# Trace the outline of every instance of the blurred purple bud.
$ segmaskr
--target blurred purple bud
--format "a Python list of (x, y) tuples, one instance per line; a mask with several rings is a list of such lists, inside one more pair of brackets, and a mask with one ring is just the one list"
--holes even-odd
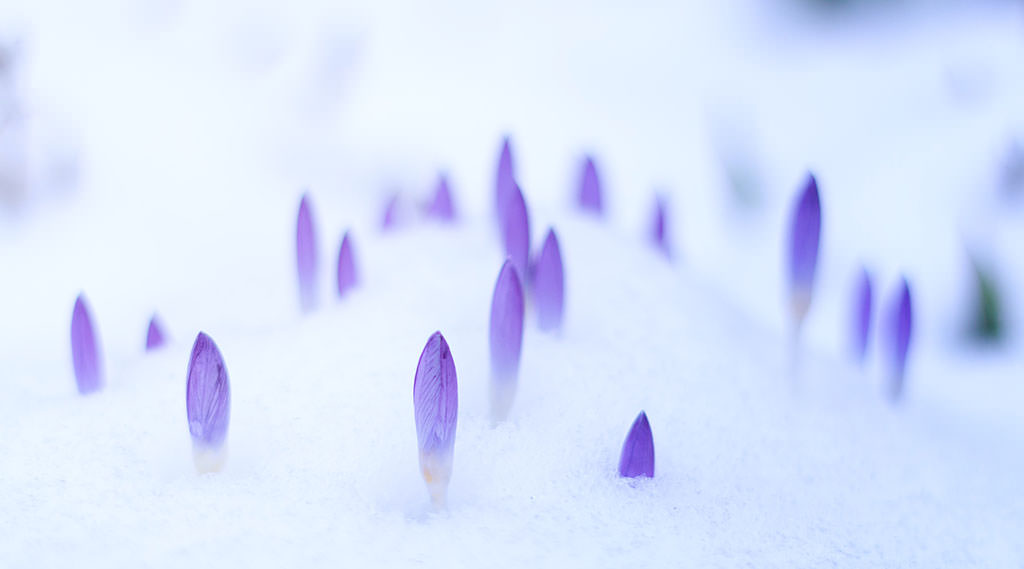
[(516, 186), (514, 176), (514, 166), (509, 137), (505, 137), (500, 155), (497, 169), (495, 201), (497, 215), (500, 225), (504, 224), (506, 204)]
[(513, 186), (512, 193), (506, 205), (505, 212), (505, 218), (502, 223), (505, 254), (512, 262), (519, 276), (525, 276), (529, 265), (530, 237), (529, 219), (523, 194), (517, 186)]
[(337, 273), (337, 292), (339, 296), (343, 296), (352, 288), (358, 284), (358, 278), (350, 236), (350, 232), (346, 231), (343, 237), (338, 256)]
[(225, 445), (230, 415), (230, 390), (228, 374), (221, 353), (211, 338), (201, 331), (195, 340), (190, 357), (187, 374), (186, 403), (187, 415), (197, 469), (201, 472), (218, 471), (223, 464)]
[(671, 258), (671, 249), (666, 230), (666, 204), (663, 196), (659, 195), (655, 197), (655, 207), (651, 230), (651, 239), (656, 248), (663, 253), (666, 258)]
[(533, 270), (533, 297), (537, 308), (538, 324), (541, 330), (553, 330), (561, 328), (563, 318), (564, 298), (564, 281), (563, 266), (558, 238), (552, 227), (548, 232)]
[(798, 327), (802, 322), (810, 305), (812, 296), (815, 272), (818, 257), (821, 219), (818, 188), (813, 174), (809, 174), (805, 186), (796, 203), (792, 214), (791, 225), (789, 257), (789, 291), (794, 320)]
[(154, 350), (162, 347), (166, 342), (166, 337), (158, 318), (156, 314), (154, 314), (149, 322), (146, 341), (146, 351)]
[(398, 218), (399, 198), (399, 194), (395, 193), (389, 200), (386, 205), (382, 222), (382, 229), (386, 231), (394, 229), (397, 224)]
[(871, 277), (866, 268), (862, 268), (856, 286), (853, 309), (853, 352), (857, 361), (862, 363), (865, 359), (870, 332), (872, 305), (872, 288)]
[(100, 390), (103, 386), (104, 381), (97, 339), (89, 309), (83, 293), (77, 297), (73, 310), (71, 328), (71, 341), (73, 365), (79, 394), (87, 394)]
[(422, 352), (417, 365), (413, 388), (414, 410), (419, 449), (420, 467), (434, 503), (439, 506), (444, 504), (446, 491), (451, 475), (451, 469), (458, 410), (458, 391), (456, 369), (448, 344), (440, 332), (435, 332), (428, 340)]
[(603, 213), (603, 208), (601, 190), (600, 184), (595, 164), (592, 157), (586, 156), (581, 179), (579, 194), (579, 205), (582, 210), (594, 213), (599, 215)]
[(904, 277), (896, 297), (890, 308), (890, 319), (889, 324), (891, 328), (890, 334), (892, 366), (892, 373), (889, 396), (894, 401), (900, 400), (904, 387), (906, 363), (912, 332), (912, 306), (911, 295), (908, 282)]
[(653, 477), (655, 459), (653, 439), (651, 429), (646, 415), (642, 410), (631, 427), (623, 446), (619, 466), (619, 476), (624, 477)]
[(440, 175), (433, 199), (427, 211), (428, 215), (437, 219), (444, 221), (451, 221), (455, 219), (455, 212), (447, 178), (445, 175)]
[(496, 423), (505, 419), (514, 397), (517, 382), (523, 335), (524, 299), (519, 277), (511, 261), (506, 260), (500, 271), (493, 294), (490, 321), (491, 389), (492, 417)]
[(297, 217), (296, 242), (297, 267), (301, 307), (304, 312), (308, 312), (314, 309), (317, 303), (317, 286), (318, 258), (315, 227), (312, 216), (312, 208), (309, 195), (304, 193), (301, 200)]

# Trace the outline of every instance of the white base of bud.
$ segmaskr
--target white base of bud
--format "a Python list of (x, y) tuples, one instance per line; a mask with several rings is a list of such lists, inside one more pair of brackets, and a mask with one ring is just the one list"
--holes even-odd
[(227, 459), (227, 449), (226, 445), (216, 448), (206, 446), (197, 444), (193, 444), (193, 457), (197, 471), (201, 474), (221, 471)]

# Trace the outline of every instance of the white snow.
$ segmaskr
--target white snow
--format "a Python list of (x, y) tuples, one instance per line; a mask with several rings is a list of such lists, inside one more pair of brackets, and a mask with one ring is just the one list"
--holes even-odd
[[(912, 2), (840, 19), (807, 16), (787, 2), (546, 3), (378, 2), (368, 6), (113, 0), (86, 5), (40, 2), (0, 6), (0, 28), (23, 40), (19, 87), (29, 109), (30, 183), (27, 202), (0, 215), (0, 567), (362, 566), (761, 567), (1018, 567), (1024, 564), (1024, 375), (1024, 259), (1024, 203), (1001, 200), (996, 184), (1009, 141), (1024, 128), (1024, 14), (1011, 2)], [(528, 316), (519, 391), (509, 423), (490, 429), (487, 409), (488, 305), (501, 260), (490, 208), (497, 155), (503, 134), (510, 132), (536, 247), (550, 224), (559, 232), (567, 278), (566, 327), (559, 336), (541, 334)], [(435, 329), (446, 335), (458, 370), (460, 410), (448, 510), (434, 513), (418, 469), (411, 391), (417, 357)], [(883, 398), (881, 350), (873, 342), (865, 370), (849, 362), (845, 348), (851, 286), (861, 261), (872, 267), (883, 306), (902, 272), (912, 281), (916, 319), (905, 401), (894, 407)], [(191, 342), (201, 329), (216, 339), (230, 372), (233, 400), (227, 466), (217, 475), (195, 475), (185, 414), (185, 370)], [(801, 360), (794, 372), (783, 299), (782, 244), (792, 196), (808, 167), (818, 175), (824, 210), (818, 292), (803, 332)], [(1009, 304), (1011, 335), (998, 349), (965, 346), (959, 330), (968, 298), (968, 247), (996, 261)], [(83, 398), (75, 390), (69, 347), (70, 310), (80, 290), (90, 299), (109, 377), (103, 392)], [(300, 193), (310, 189), (320, 236), (323, 308), (300, 316), (294, 266), (294, 224)], [(656, 450), (656, 478), (632, 483), (615, 477), (623, 437), (641, 408), (650, 418)], [(740, 140), (760, 181), (759, 207), (743, 209), (729, 195), (719, 153), (730, 137)], [(570, 205), (583, 152), (595, 152), (611, 210), (604, 223), (573, 212)], [(416, 215), (441, 168), (449, 172), (460, 221), (453, 228), (423, 221)], [(351, 227), (362, 286), (340, 302), (331, 295), (336, 248)], [(668, 193), (675, 262), (667, 263), (645, 240), (655, 189)], [(172, 340), (161, 352), (144, 354), (146, 323), (157, 310)], [(378, 229), (385, 201), (400, 190), (405, 224), (390, 234)], [(70, 155), (75, 184), (57, 183)]]

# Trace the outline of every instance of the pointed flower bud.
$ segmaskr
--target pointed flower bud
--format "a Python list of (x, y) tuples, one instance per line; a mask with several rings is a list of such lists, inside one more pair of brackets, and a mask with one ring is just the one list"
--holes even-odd
[(523, 334), (524, 300), (519, 277), (511, 261), (506, 260), (499, 274), (493, 294), (490, 319), (491, 396), (492, 421), (497, 422), (505, 420), (514, 398), (518, 376)]
[(651, 429), (646, 415), (642, 410), (633, 423), (624, 443), (619, 464), (619, 476), (632, 478), (639, 477), (653, 477), (655, 460), (653, 439)]
[(146, 351), (151, 351), (161, 348), (166, 342), (166, 337), (161, 325), (156, 314), (154, 314), (149, 322), (146, 341)]
[(582, 210), (599, 215), (603, 213), (603, 207), (600, 183), (594, 161), (592, 157), (586, 156), (583, 168), (578, 199), (579, 205)]
[(657, 195), (655, 201), (655, 206), (651, 229), (651, 240), (655, 247), (667, 258), (671, 258), (671, 248), (666, 230), (666, 204), (663, 196)]
[(518, 186), (514, 186), (512, 192), (505, 209), (505, 218), (502, 226), (504, 231), (503, 236), (503, 241), (506, 257), (511, 260), (517, 272), (521, 277), (525, 276), (529, 265), (530, 237), (529, 219), (524, 197)]
[(428, 208), (427, 213), (429, 216), (442, 221), (451, 221), (455, 219), (455, 212), (447, 178), (443, 173), (439, 178), (433, 199)]
[(318, 258), (315, 226), (313, 221), (311, 201), (308, 194), (304, 194), (301, 200), (297, 217), (296, 242), (297, 268), (301, 307), (304, 312), (309, 312), (314, 309), (317, 303), (317, 286)]
[(186, 404), (189, 427), (192, 440), (195, 464), (200, 473), (219, 471), (222, 467), (226, 456), (226, 440), (230, 415), (230, 390), (228, 374), (221, 354), (215, 343), (207, 334), (200, 332), (195, 340), (190, 357), (187, 374)]
[(337, 267), (337, 292), (339, 297), (343, 297), (347, 292), (358, 284), (358, 278), (350, 236), (350, 232), (346, 230), (339, 251)]
[(439, 507), (444, 505), (448, 484), (451, 476), (453, 452), (458, 410), (458, 394), (456, 368), (448, 344), (440, 332), (436, 332), (428, 339), (417, 364), (413, 389), (414, 411), (419, 450), (419, 459), (421, 471), (434, 504)]
[(73, 310), (71, 328), (71, 342), (73, 365), (79, 394), (87, 394), (100, 390), (103, 386), (104, 380), (97, 339), (89, 308), (83, 293), (77, 297)]
[(496, 181), (495, 203), (498, 220), (500, 225), (504, 225), (505, 215), (505, 207), (516, 185), (514, 177), (514, 166), (509, 137), (505, 137), (498, 163)]
[(805, 317), (811, 302), (819, 247), (821, 220), (818, 186), (813, 175), (809, 174), (803, 190), (796, 202), (791, 221), (789, 257), (789, 288), (792, 316), (798, 328)]
[(890, 334), (891, 380), (889, 394), (892, 401), (900, 400), (904, 387), (906, 366), (908, 351), (912, 334), (912, 306), (911, 295), (908, 282), (903, 278), (898, 292), (890, 308)]
[(397, 226), (399, 213), (399, 208), (400, 202), (398, 193), (394, 193), (390, 198), (386, 205), (382, 221), (382, 229), (385, 231), (393, 230)]
[(853, 353), (857, 361), (863, 363), (869, 343), (872, 307), (872, 288), (871, 277), (866, 268), (862, 268), (858, 278), (854, 295), (853, 314), (853, 337), (852, 341)]
[(533, 296), (537, 310), (538, 324), (541, 330), (555, 330), (561, 328), (563, 317), (564, 293), (564, 282), (563, 267), (559, 243), (553, 228), (548, 231), (533, 272)]

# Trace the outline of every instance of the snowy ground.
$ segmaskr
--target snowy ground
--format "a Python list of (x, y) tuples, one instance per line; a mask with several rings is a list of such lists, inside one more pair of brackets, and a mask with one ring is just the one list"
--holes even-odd
[[(1017, 328), (995, 349), (965, 345), (960, 330), (970, 292), (966, 249), (979, 251), (999, 268), (1011, 324), (1024, 322), (1023, 200), (1005, 200), (997, 184), (1009, 141), (1024, 131), (1024, 14), (1013, 3), (908, 3), (894, 11), (856, 13), (846, 20), (808, 16), (781, 2), (553, 6), (537, 1), (492, 8), (470, 3), (277, 8), (257, 3), (207, 5), (165, 0), (85, 6), (40, 2), (0, 8), (0, 27), (24, 38), (20, 86), (29, 105), (30, 184), (27, 201), (0, 214), (0, 566), (378, 566), (1024, 567), (1024, 414), (1024, 340)], [(490, 212), (495, 162), (504, 133), (512, 134), (519, 177), (531, 209), (535, 245), (550, 224), (560, 232), (567, 275), (567, 322), (560, 337), (543, 335), (528, 321), (519, 394), (510, 423), (491, 430), (487, 417), (487, 317), (501, 257)], [(446, 334), (459, 373), (460, 414), (448, 511), (433, 513), (417, 467), (411, 392), (418, 352), (434, 329)], [(904, 403), (894, 408), (883, 399), (878, 345), (864, 371), (846, 357), (849, 295), (861, 261), (873, 269), (885, 303), (902, 271), (912, 282), (918, 318)], [(199, 329), (218, 341), (231, 376), (233, 400), (228, 467), (216, 476), (194, 474), (184, 404), (186, 356)], [(819, 176), (824, 213), (819, 292), (804, 331), (804, 357), (794, 374), (783, 304), (782, 241), (791, 198), (809, 167)], [(322, 310), (300, 317), (294, 272), (294, 218), (301, 190), (309, 187), (316, 210), (323, 266)], [(71, 308), (79, 290), (89, 297), (104, 349), (108, 386), (86, 399), (75, 392), (68, 339)], [(656, 478), (633, 485), (614, 476), (622, 439), (641, 408), (650, 416), (657, 456)], [(584, 150), (598, 156), (612, 214), (602, 223), (572, 212), (570, 199)], [(330, 295), (330, 273), (342, 232), (352, 227), (364, 286), (342, 302)], [(440, 168), (450, 172), (461, 220), (454, 228), (423, 222), (416, 214)], [(676, 263), (666, 263), (644, 241), (655, 189), (670, 196)], [(760, 188), (754, 205), (740, 206), (727, 188), (722, 153), (745, 158)], [(160, 353), (143, 354), (145, 326), (153, 310), (162, 316), (173, 343)], [(383, 203), (400, 190), (405, 224), (393, 234), (379, 232)], [(53, 169), (75, 156), (77, 179), (58, 185)]]

